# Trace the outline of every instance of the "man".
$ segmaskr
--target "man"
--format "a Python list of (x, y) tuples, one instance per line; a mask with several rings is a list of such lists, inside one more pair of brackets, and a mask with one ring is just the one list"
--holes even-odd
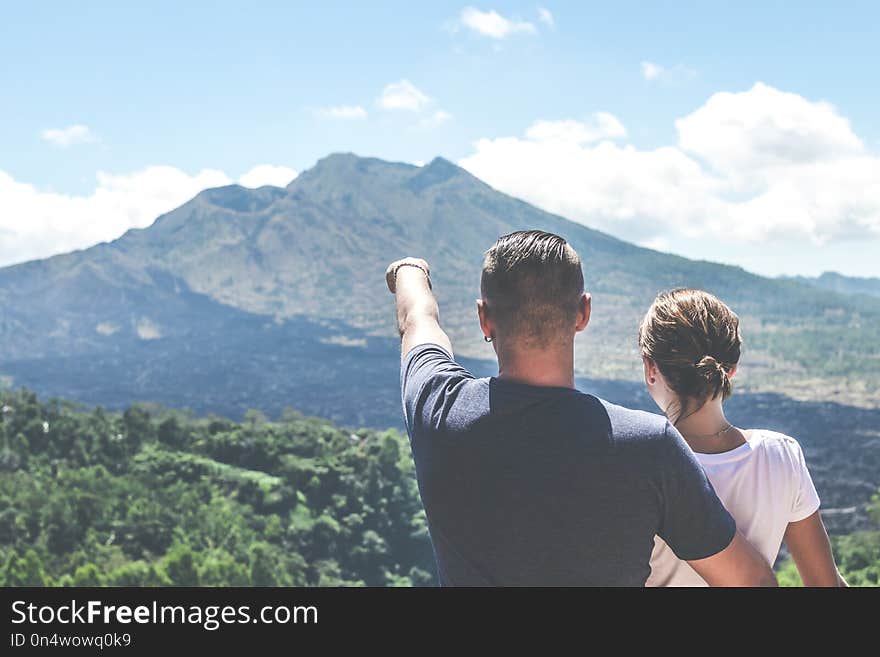
[(402, 340), (401, 396), (421, 493), (442, 585), (527, 585), (643, 586), (647, 577), (654, 536), (659, 535), (711, 585), (775, 585), (775, 578), (765, 561), (740, 535), (681, 436), (665, 418), (616, 406), (574, 389), (574, 336), (588, 325), (591, 308), (578, 255), (561, 237), (541, 231), (520, 231), (501, 237), (485, 255), (477, 310), (484, 338), (493, 344), (500, 365), (498, 377), (477, 379), (453, 360), (452, 344), (439, 324), (438, 307), (431, 290), (430, 271), (426, 261), (409, 257), (389, 265), (386, 282), (396, 297), (398, 326)]

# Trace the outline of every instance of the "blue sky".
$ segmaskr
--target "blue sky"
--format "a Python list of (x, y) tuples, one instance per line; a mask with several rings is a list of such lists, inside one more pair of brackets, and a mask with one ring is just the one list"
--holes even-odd
[(696, 257), (735, 263), (764, 274), (817, 273), (826, 269), (880, 277), (880, 88), (875, 79), (880, 57), (880, 9), (870, 3), (644, 3), (290, 2), (82, 2), (0, 2), (0, 213), (0, 265), (113, 238), (131, 225), (144, 225), (203, 186), (239, 180), (280, 183), (332, 151), (346, 151), (417, 163), (441, 155), (459, 163), (501, 189), (631, 241)]

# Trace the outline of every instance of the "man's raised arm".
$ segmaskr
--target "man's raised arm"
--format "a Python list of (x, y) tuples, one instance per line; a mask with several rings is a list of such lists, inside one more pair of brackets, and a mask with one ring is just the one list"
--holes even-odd
[(431, 287), (430, 270), (426, 261), (411, 257), (395, 261), (389, 265), (386, 271), (386, 282), (389, 289), (396, 297), (397, 322), (401, 340), (401, 354), (403, 358), (415, 346), (426, 343), (437, 344), (453, 356), (451, 340), (439, 325), (439, 309)]

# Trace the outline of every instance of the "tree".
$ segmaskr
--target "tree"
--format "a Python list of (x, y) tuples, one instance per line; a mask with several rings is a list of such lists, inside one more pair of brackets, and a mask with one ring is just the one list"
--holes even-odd
[(182, 544), (175, 544), (160, 562), (160, 569), (173, 586), (199, 586), (199, 574), (196, 566), (194, 553), (188, 545)]
[(78, 567), (74, 573), (73, 578), (73, 586), (80, 587), (90, 587), (101, 586), (105, 584), (105, 580), (97, 566), (92, 563)]
[(272, 422), (253, 412), (243, 424), (218, 418), (200, 419), (139, 405), (119, 414), (99, 409), (90, 412), (63, 402), (42, 403), (29, 393), (0, 390), (0, 407), (14, 408), (0, 416), (0, 451), (6, 450), (0, 474), (0, 585), (69, 585), (153, 586), (160, 585), (343, 585), (431, 583), (432, 557), (405, 438), (398, 433), (359, 429), (356, 436), (319, 419), (288, 412), (283, 422)]
[(183, 448), (185, 444), (186, 434), (180, 425), (176, 417), (172, 415), (161, 422), (158, 429), (158, 440), (162, 443), (168, 446), (176, 449)]
[(283, 567), (280, 559), (269, 543), (259, 542), (253, 545), (249, 551), (250, 583), (254, 586), (264, 587), (275, 586), (287, 586), (289, 581), (287, 574), (283, 572)]
[(126, 445), (130, 453), (136, 453), (140, 447), (142, 442), (151, 440), (154, 435), (153, 423), (149, 412), (139, 406), (132, 406), (123, 413), (123, 423), (125, 430), (124, 437), (126, 441)]
[(19, 556), (17, 552), (13, 550), (9, 555), (3, 567), (2, 576), (2, 585), (8, 587), (21, 586), (26, 587), (37, 586), (47, 586), (51, 583), (44, 571), (40, 558), (34, 550), (30, 549), (25, 552), (24, 556)]
[(171, 583), (165, 575), (157, 570), (154, 566), (143, 561), (136, 561), (127, 563), (111, 572), (106, 579), (107, 584), (113, 586), (124, 586), (139, 587), (162, 586), (170, 585)]
[[(202, 586), (248, 586), (251, 582), (251, 575), (247, 564), (238, 561), (229, 553), (223, 550), (216, 550), (210, 552), (203, 557), (199, 570), (199, 580)], [(266, 576), (261, 573), (261, 578)]]

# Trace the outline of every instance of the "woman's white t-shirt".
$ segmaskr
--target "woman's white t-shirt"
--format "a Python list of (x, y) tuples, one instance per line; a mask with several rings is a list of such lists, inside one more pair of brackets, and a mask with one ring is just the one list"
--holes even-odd
[[(772, 565), (777, 557), (788, 523), (806, 519), (820, 507), (820, 501), (806, 465), (802, 450), (796, 440), (784, 434), (765, 430), (752, 430), (746, 443), (730, 451), (716, 454), (695, 453), (720, 499), (735, 520), (738, 529), (767, 560)], [(651, 573), (645, 586), (707, 586), (706, 582), (685, 562), (678, 559), (661, 538), (655, 536), (655, 545), (651, 560)]]

